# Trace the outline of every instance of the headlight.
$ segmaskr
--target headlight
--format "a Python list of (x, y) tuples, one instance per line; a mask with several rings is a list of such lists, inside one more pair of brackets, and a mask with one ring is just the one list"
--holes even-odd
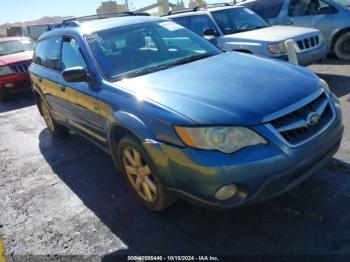
[(11, 67), (5, 66), (0, 66), (0, 76), (4, 75), (11, 74), (13, 73), (11, 69), (9, 68)]
[(330, 88), (328, 84), (325, 80), (320, 78), (320, 83), (323, 88), (325, 92), (330, 93), (331, 93), (331, 92)]
[(266, 140), (253, 131), (247, 128), (241, 127), (209, 127), (197, 128), (175, 127), (178, 134), (184, 143), (189, 146), (194, 148), (208, 150), (217, 150), (226, 153), (232, 153), (237, 151), (243, 148), (255, 145), (262, 144), (267, 144)]
[(285, 54), (286, 52), (286, 47), (284, 42), (280, 42), (282, 43), (272, 44), (268, 44), (268, 49), (270, 53), (275, 54)]

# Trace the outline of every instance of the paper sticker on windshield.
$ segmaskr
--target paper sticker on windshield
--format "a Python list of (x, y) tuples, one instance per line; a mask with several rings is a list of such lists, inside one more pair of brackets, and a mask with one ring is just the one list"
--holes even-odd
[(22, 45), (23, 43), (24, 45), (27, 44), (31, 44), (30, 40), (26, 39), (20, 41)]
[(245, 8), (245, 11), (250, 14), (251, 14), (251, 15), (255, 13), (251, 10), (247, 8)]
[(166, 29), (170, 31), (174, 31), (176, 30), (183, 29), (183, 26), (180, 25), (173, 22), (168, 21), (166, 22), (159, 23), (159, 25)]

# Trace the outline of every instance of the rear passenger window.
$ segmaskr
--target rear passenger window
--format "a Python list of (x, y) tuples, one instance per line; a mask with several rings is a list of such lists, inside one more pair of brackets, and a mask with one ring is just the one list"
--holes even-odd
[(181, 25), (187, 28), (191, 27), (190, 26), (190, 17), (176, 17), (178, 18), (173, 18), (172, 20)]
[(84, 59), (81, 53), (79, 45), (75, 39), (71, 38), (66, 38), (63, 40), (62, 49), (62, 70), (66, 69), (67, 68), (80, 66), (86, 68), (86, 64)]
[(33, 62), (36, 64), (55, 71), (59, 71), (60, 67), (60, 50), (62, 38), (59, 36), (55, 36), (40, 41), (37, 45), (36, 47), (35, 56)]
[(284, 2), (284, 0), (267, 0), (269, 1), (263, 0), (261, 0), (256, 2), (252, 10), (262, 17), (266, 19), (275, 18), (279, 15)]

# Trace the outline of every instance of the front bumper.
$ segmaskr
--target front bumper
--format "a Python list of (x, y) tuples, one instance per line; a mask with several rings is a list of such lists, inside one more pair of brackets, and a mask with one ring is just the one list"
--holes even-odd
[[(12, 94), (27, 91), (29, 91), (31, 87), (30, 77), (28, 73), (24, 73), (20, 74), (13, 74), (4, 76), (0, 76), (0, 92), (4, 92)], [(13, 85), (11, 87), (7, 87), (8, 83)]]
[[(326, 131), (311, 141), (297, 148), (288, 148), (284, 145), (277, 145), (273, 144), (256, 146), (244, 149), (234, 154), (225, 154), (214, 151), (205, 151), (188, 148), (182, 148), (156, 142), (145, 142), (143, 145), (153, 160), (165, 184), (168, 188), (182, 197), (195, 203), (215, 208), (232, 208), (262, 201), (283, 193), (289, 190), (300, 183), (323, 166), (337, 152), (343, 133), (343, 126), (339, 115)], [(234, 183), (240, 192), (234, 197), (228, 200), (220, 201), (215, 198), (215, 194), (221, 187)]]
[[(308, 51), (297, 53), (297, 56), (299, 65), (303, 66), (307, 66), (319, 61), (323, 60), (327, 57), (328, 51), (328, 50), (327, 46), (323, 43), (318, 47), (314, 49)], [(288, 56), (285, 55), (283, 56), (276, 57), (279, 59), (283, 60), (288, 61)]]

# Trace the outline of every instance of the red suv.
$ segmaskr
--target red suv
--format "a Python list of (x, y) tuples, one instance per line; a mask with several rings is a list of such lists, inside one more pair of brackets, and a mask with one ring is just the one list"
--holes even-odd
[(27, 90), (30, 90), (30, 78), (28, 73), (28, 69), (33, 57), (33, 52), (35, 45), (33, 41), (29, 38), (23, 37), (8, 37), (4, 38), (0, 38), (0, 100), (3, 101), (8, 99), (10, 94), (16, 93)]

